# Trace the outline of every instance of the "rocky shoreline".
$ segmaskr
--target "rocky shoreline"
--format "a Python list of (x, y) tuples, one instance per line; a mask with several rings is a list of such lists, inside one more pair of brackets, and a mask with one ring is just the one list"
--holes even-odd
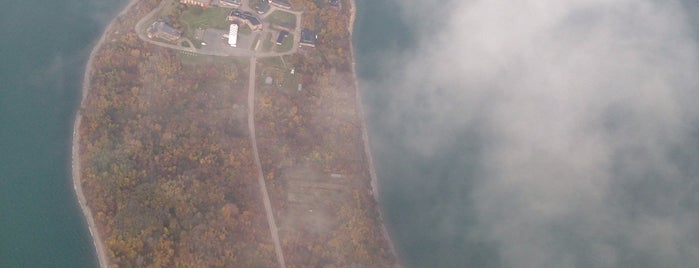
[[(90, 85), (90, 79), (93, 69), (92, 67), (95, 56), (102, 46), (108, 33), (114, 24), (113, 20), (105, 29), (90, 54), (86, 65), (83, 79), (81, 99), (79, 108), (76, 114), (76, 118), (74, 123), (72, 139), (72, 181), (75, 193), (82, 212), (84, 216), (92, 238), (98, 260), (99, 266), (103, 268), (109, 267), (109, 260), (103, 242), (101, 238), (92, 212), (88, 206), (82, 187), (80, 171), (81, 164), (80, 155), (80, 133), (79, 131), (82, 119), (82, 115), (81, 111), (88, 93)], [(125, 14), (139, 0), (131, 0), (120, 12), (117, 16), (117, 18)]]
[(356, 71), (356, 65), (354, 45), (352, 41), (357, 9), (356, 6), (356, 0), (350, 0), (351, 3), (350, 18), (348, 29), (350, 36), (350, 49), (352, 57), (352, 71), (356, 92), (356, 106), (360, 118), (362, 129), (362, 138), (369, 171), (371, 179), (371, 184), (372, 194), (377, 204), (375, 209), (377, 210), (379, 217), (378, 221), (380, 225), (382, 233), (389, 246), (391, 253), (395, 258), (398, 263), (398, 266), (401, 266), (399, 260), (395, 247), (386, 227), (382, 212), (379, 205), (379, 190), (378, 181), (372, 155), (366, 120), (366, 115), (364, 111), (362, 100), (362, 93)]

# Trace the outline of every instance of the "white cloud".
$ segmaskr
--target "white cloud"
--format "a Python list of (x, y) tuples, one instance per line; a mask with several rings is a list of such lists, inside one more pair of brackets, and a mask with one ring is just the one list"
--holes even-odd
[(606, 267), (631, 264), (639, 260), (650, 260), (642, 265), (683, 266), (699, 265), (699, 230), (694, 222), (699, 222), (698, 208), (681, 206), (681, 202), (695, 202), (692, 195), (698, 167), (674, 156), (680, 151), (696, 158), (698, 112), (694, 102), (699, 97), (697, 47), (690, 33), (686, 10), (677, 1), (623, 0), (560, 0), (502, 1), (479, 1), (452, 2), (447, 14), (434, 14), (420, 9), (440, 1), (406, 1), (400, 3), (407, 20), (426, 21), (439, 16), (447, 21), (428, 24), (442, 26), (439, 30), (423, 28), (416, 55), (410, 53), (404, 68), (397, 71), (390, 109), (381, 119), (400, 125), (408, 118), (417, 121), (405, 130), (404, 145), (428, 158), (454, 146), (462, 129), (483, 128), (489, 142), (479, 160), (483, 175), (474, 179), (473, 199), (479, 231), (488, 240), (496, 243), (503, 263), (509, 267), (581, 267), (589, 264)]

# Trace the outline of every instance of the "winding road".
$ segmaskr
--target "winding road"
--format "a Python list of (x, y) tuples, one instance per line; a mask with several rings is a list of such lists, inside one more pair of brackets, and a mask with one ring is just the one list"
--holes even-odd
[(285, 263), (281, 247), (278, 236), (278, 229), (275, 221), (273, 212), (262, 169), (256, 141), (254, 117), (255, 97), (255, 81), (256, 65), (257, 59), (254, 57), (250, 57), (250, 67), (249, 74), (250, 72), (248, 94), (248, 124), (251, 140), (254, 158), (258, 176), (258, 180), (263, 197), (263, 201), (267, 218), (267, 220), (273, 241), (278, 263), (279, 263), (280, 267), (285, 268)]

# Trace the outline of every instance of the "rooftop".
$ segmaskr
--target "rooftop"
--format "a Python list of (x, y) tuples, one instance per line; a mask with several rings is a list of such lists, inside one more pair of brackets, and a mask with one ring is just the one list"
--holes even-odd
[(291, 4), (286, 0), (271, 0), (271, 4), (284, 8), (289, 9), (291, 9)]
[(313, 46), (315, 46), (315, 44), (317, 40), (317, 36), (315, 32), (311, 30), (307, 29), (303, 29), (301, 33), (301, 38), (300, 43), (303, 44)]
[(279, 35), (276, 41), (277, 44), (280, 45), (282, 44), (284, 40), (289, 34), (289, 32), (284, 30), (283, 30), (281, 31), (280, 31)]
[(220, 5), (225, 6), (230, 6), (237, 7), (241, 6), (241, 0), (219, 0)]
[(258, 17), (251, 13), (246, 11), (243, 11), (236, 9), (232, 11), (231, 10), (230, 16), (232, 17), (236, 17), (250, 22), (250, 24), (254, 25), (258, 25), (262, 24), (262, 22)]

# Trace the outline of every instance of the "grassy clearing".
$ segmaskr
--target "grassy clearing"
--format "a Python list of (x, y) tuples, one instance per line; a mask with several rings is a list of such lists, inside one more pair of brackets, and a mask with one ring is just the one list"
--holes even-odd
[(270, 14), (270, 15), (266, 17), (266, 20), (274, 24), (287, 25), (293, 27), (295, 27), (296, 23), (296, 15), (286, 12), (279, 10), (275, 10), (275, 11)]
[(252, 33), (252, 29), (246, 24), (241, 24), (239, 27), (238, 34), (243, 35), (250, 35)]
[(291, 32), (282, 43), (282, 45), (276, 47), (275, 50), (277, 52), (286, 52), (288, 51), (292, 48), (294, 40), (294, 36)]
[(301, 77), (299, 73), (291, 74), (291, 67), (284, 64), (281, 57), (271, 57), (259, 61), (260, 65), (258, 75), (260, 84), (264, 83), (264, 79), (269, 76), (272, 77), (274, 82), (273, 87), (276, 90), (282, 90), (289, 93), (293, 93), (297, 92), (299, 82), (301, 81)]
[(212, 28), (225, 30), (229, 28), (230, 22), (227, 21), (227, 17), (230, 12), (230, 9), (218, 8), (213, 8), (203, 9), (200, 7), (191, 7), (182, 13), (182, 15), (180, 18), (180, 22), (185, 25), (191, 30), (198, 28)]
[(272, 35), (271, 33), (267, 33), (265, 38), (263, 40), (263, 51), (270, 51), (274, 44), (271, 39), (272, 39)]

